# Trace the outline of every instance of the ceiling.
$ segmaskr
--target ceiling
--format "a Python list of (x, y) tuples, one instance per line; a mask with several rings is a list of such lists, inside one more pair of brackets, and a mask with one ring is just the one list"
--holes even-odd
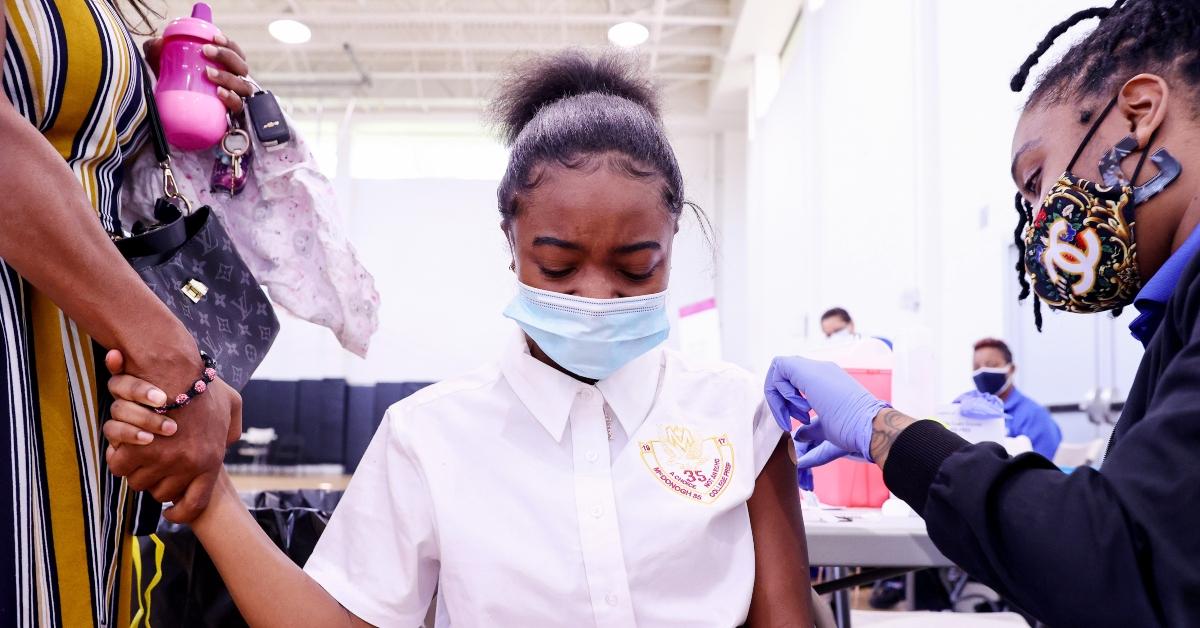
[[(701, 115), (709, 111), (746, 0), (209, 0), (218, 27), (241, 45), (250, 60), (254, 77), (298, 110), (338, 108), (353, 102), (356, 111), (415, 112), (479, 111), (496, 79), (516, 60), (533, 53), (569, 46), (606, 47), (608, 27), (629, 19), (643, 24), (650, 30), (650, 41), (635, 49), (665, 93), (668, 113)], [(282, 16), (297, 19), (311, 27), (313, 36), (307, 44), (290, 45), (277, 42), (267, 31), (267, 23)], [(168, 18), (188, 14), (192, 3), (168, 0)], [(760, 0), (759, 4), (774, 4), (779, 0)]]

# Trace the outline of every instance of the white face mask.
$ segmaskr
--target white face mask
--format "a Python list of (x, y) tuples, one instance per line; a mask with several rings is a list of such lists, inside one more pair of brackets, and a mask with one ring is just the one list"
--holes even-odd
[(829, 343), (839, 344), (851, 341), (857, 338), (857, 334), (851, 332), (849, 328), (847, 327), (839, 330), (829, 335), (826, 340)]

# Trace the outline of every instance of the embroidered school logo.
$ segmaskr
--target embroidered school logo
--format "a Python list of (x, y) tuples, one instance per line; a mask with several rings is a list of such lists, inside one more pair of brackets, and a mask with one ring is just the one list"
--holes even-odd
[(662, 427), (660, 440), (640, 441), (640, 452), (643, 462), (659, 483), (672, 492), (691, 501), (706, 504), (714, 503), (728, 486), (734, 471), (734, 450), (726, 434), (698, 440), (688, 427), (671, 425)]

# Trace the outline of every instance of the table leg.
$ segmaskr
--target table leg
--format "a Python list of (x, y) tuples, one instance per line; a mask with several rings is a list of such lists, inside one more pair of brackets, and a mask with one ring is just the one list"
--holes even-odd
[(915, 587), (916, 583), (915, 576), (916, 572), (912, 571), (905, 575), (905, 584), (906, 588), (905, 595), (905, 603), (908, 611), (916, 611), (916, 594)]
[[(835, 616), (836, 625), (840, 628), (851, 628), (850, 589), (843, 589), (833, 593), (833, 608)], [(840, 579), (846, 576), (846, 567), (831, 567), (831, 579), (836, 580)]]

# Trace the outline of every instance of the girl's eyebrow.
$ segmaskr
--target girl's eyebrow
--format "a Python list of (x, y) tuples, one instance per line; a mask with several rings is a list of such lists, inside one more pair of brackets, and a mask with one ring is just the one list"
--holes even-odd
[(656, 241), (644, 241), (636, 243), (620, 246), (612, 249), (612, 252), (616, 254), (628, 254), (644, 250), (661, 250), (662, 248), (661, 244)]
[(533, 240), (533, 246), (553, 246), (570, 250), (582, 250), (583, 248), (580, 244), (549, 236), (539, 236)]

